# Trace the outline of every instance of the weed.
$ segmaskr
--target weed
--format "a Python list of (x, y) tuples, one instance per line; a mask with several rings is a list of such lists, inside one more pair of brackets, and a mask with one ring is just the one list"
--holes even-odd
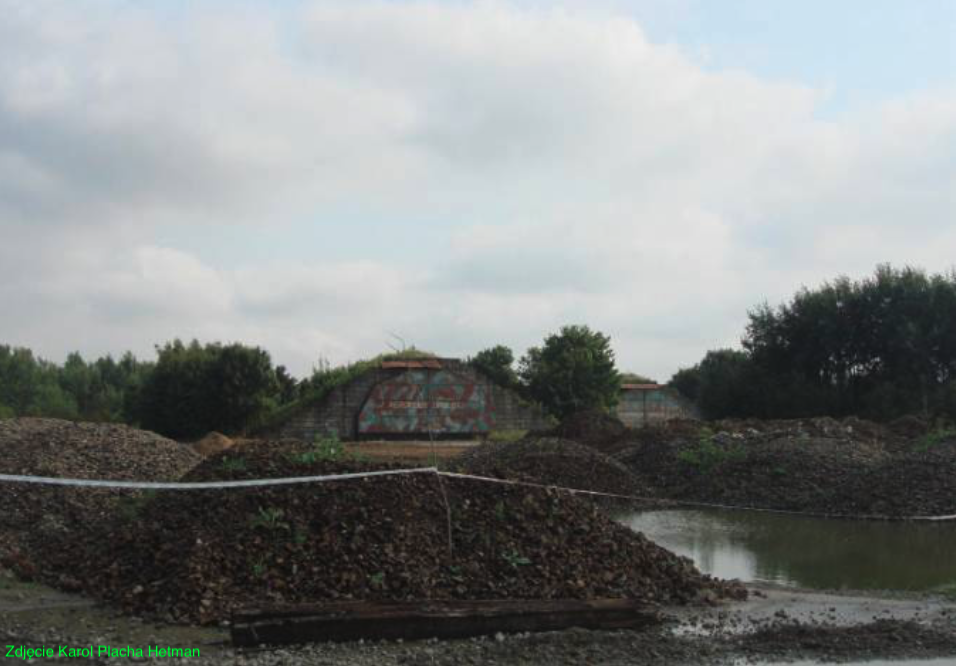
[(914, 450), (924, 452), (936, 447), (949, 440), (956, 439), (956, 428), (948, 427), (950, 428), (939, 428), (927, 434), (918, 440)]
[(138, 520), (146, 506), (155, 498), (157, 494), (155, 490), (146, 490), (139, 494), (131, 496), (122, 497), (117, 505), (117, 510), (120, 517), (127, 520)]
[(257, 578), (261, 578), (265, 574), (266, 568), (264, 562), (260, 561), (253, 564), (252, 569), (253, 575)]
[(257, 514), (250, 519), (250, 523), (251, 527), (256, 528), (262, 527), (271, 531), (281, 530), (290, 530), (289, 524), (281, 520), (285, 512), (281, 509), (270, 507), (266, 508), (260, 507)]
[(506, 517), (506, 512), (505, 505), (503, 501), (499, 500), (495, 505), (494, 512), (495, 510), (495, 516), (498, 521), (503, 522)]
[(502, 557), (511, 567), (516, 568), (519, 566), (531, 565), (531, 560), (514, 550), (504, 553), (502, 553)]
[(291, 462), (304, 465), (310, 465), (322, 461), (359, 460), (362, 456), (345, 450), (344, 444), (336, 437), (317, 437), (309, 450), (295, 454), (289, 454), (288, 458)]
[(246, 462), (244, 458), (240, 456), (234, 457), (229, 457), (227, 456), (222, 459), (220, 466), (223, 471), (229, 472), (244, 471), (246, 468)]
[(706, 427), (701, 429), (697, 444), (681, 451), (676, 455), (679, 460), (696, 468), (701, 472), (708, 473), (721, 464), (741, 459), (746, 456), (746, 451), (739, 445), (731, 447), (725, 447), (715, 440), (713, 431)]
[(384, 572), (377, 572), (377, 573), (369, 575), (368, 578), (370, 586), (374, 588), (380, 589), (384, 587), (385, 576)]

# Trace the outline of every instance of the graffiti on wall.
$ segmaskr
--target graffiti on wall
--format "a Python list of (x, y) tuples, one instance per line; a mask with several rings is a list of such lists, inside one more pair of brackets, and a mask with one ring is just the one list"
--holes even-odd
[(697, 416), (684, 400), (673, 394), (671, 390), (663, 386), (649, 385), (640, 385), (632, 388), (623, 387), (616, 410), (618, 418), (626, 425), (630, 427), (641, 427), (645, 425), (657, 424), (678, 418), (693, 418)]
[(494, 426), (493, 404), (488, 398), (486, 385), (462, 375), (445, 370), (415, 369), (380, 383), (374, 387), (359, 413), (358, 430), (359, 434), (476, 434), (489, 432)]

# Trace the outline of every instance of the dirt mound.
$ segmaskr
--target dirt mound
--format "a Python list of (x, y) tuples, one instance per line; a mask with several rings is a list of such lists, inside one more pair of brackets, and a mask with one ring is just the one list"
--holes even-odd
[(848, 513), (894, 517), (956, 515), (956, 438), (940, 442), (925, 450), (915, 450), (893, 457), (882, 464), (868, 470), (835, 489), (832, 503), (844, 508)]
[(711, 503), (821, 513), (848, 513), (849, 509), (835, 495), (835, 491), (888, 461), (892, 456), (880, 427), (863, 421), (820, 418), (788, 421), (723, 421), (697, 426), (696, 430), (684, 428), (674, 430), (662, 429), (645, 433), (637, 431), (639, 439), (618, 454), (617, 458), (628, 466), (645, 484), (662, 497)]
[(196, 442), (192, 443), (193, 448), (200, 456), (207, 457), (217, 454), (234, 446), (235, 442), (228, 437), (218, 432), (212, 431)]
[(635, 475), (626, 466), (590, 447), (571, 441), (555, 438), (528, 438), (511, 443), (487, 443), (469, 450), (456, 461), (458, 471), (465, 473), (546, 484), (578, 489), (626, 495), (641, 495), (647, 492)]
[(918, 439), (924, 436), (930, 431), (931, 427), (930, 423), (921, 417), (913, 415), (907, 415), (898, 418), (887, 424), (887, 429), (895, 435), (902, 438), (913, 440)]
[[(54, 419), (16, 418), (0, 420), (0, 472), (7, 474), (94, 479), (137, 480), (146, 481), (175, 480), (198, 463), (200, 458), (190, 447), (149, 432), (122, 425), (72, 422)], [(0, 484), (0, 504), (4, 509), (0, 514), (0, 551), (19, 546), (21, 534), (29, 531), (44, 534), (71, 531), (81, 524), (95, 524), (107, 519), (116, 508), (117, 499), (136, 497), (135, 491), (59, 487), (14, 483)]]
[[(39, 552), (41, 576), (56, 583), (65, 569), (92, 595), (116, 603), (129, 611), (179, 621), (215, 622), (226, 618), (233, 609), (252, 604), (352, 599), (627, 597), (656, 602), (681, 602), (723, 595), (741, 595), (742, 588), (702, 576), (687, 558), (680, 558), (607, 518), (592, 505), (560, 493), (420, 473), (305, 485), (222, 491), (165, 492), (143, 505), (137, 516), (119, 520), (102, 533), (69, 539), (72, 555), (55, 546)], [(368, 463), (332, 461), (315, 457), (315, 449), (300, 442), (247, 442), (203, 462), (187, 476), (191, 479), (256, 478), (370, 470)]]
[(550, 434), (557, 437), (567, 439), (598, 448), (602, 448), (607, 445), (618, 441), (627, 436), (628, 430), (624, 423), (616, 416), (593, 410), (578, 412), (565, 419)]

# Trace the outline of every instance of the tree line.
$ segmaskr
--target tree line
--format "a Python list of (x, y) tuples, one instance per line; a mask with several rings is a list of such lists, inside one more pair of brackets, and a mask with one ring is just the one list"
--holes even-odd
[(857, 281), (842, 276), (815, 289), (802, 288), (789, 301), (773, 307), (765, 303), (749, 312), (741, 350), (721, 349), (710, 351), (698, 364), (677, 372), (668, 382), (697, 403), (706, 418), (739, 417), (787, 418), (822, 415), (839, 416), (855, 415), (883, 422), (907, 414), (956, 419), (956, 273), (930, 275), (918, 268), (880, 265), (873, 275)]
[[(764, 303), (749, 312), (741, 349), (710, 350), (699, 363), (676, 372), (668, 383), (697, 404), (705, 418), (744, 417), (775, 418), (858, 415), (880, 421), (912, 413), (956, 419), (956, 274), (930, 275), (916, 268), (895, 269), (882, 264), (873, 276), (855, 281), (843, 276), (814, 289), (803, 288), (789, 301), (774, 307)], [(37, 416), (130, 423), (179, 439), (195, 438), (215, 429), (232, 435), (278, 420), (303, 401), (319, 399), (334, 387), (372, 368), (390, 355), (337, 367), (322, 361), (306, 379), (297, 380), (258, 346), (174, 341), (156, 347), (156, 361), (140, 361), (128, 352), (118, 360), (108, 356), (90, 362), (73, 352), (61, 366), (36, 357), (30, 350), (0, 345), (0, 417)], [(494, 381), (513, 390), (559, 419), (582, 410), (611, 411), (616, 404), (622, 382), (649, 383), (645, 377), (618, 372), (609, 336), (583, 325), (565, 326), (516, 360), (512, 349), (500, 344), (479, 352), (468, 361)], [(427, 354), (411, 348), (399, 356)]]
[[(36, 357), (29, 349), (0, 345), (0, 417), (33, 416), (133, 424), (178, 439), (193, 439), (213, 430), (231, 434), (242, 433), (279, 420), (301, 401), (321, 399), (329, 390), (377, 366), (384, 360), (432, 355), (413, 348), (338, 367), (321, 360), (310, 376), (298, 381), (282, 365), (274, 366), (267, 350), (239, 344), (184, 342), (178, 339), (156, 347), (157, 361), (141, 361), (128, 352), (118, 361), (109, 356), (86, 362), (79, 353), (71, 353), (62, 366)], [(611, 409), (616, 400), (621, 378), (615, 368), (609, 337), (583, 326), (568, 326), (545, 340), (544, 346), (529, 349), (516, 372), (512, 350), (499, 345), (478, 353), (470, 362), (495, 381), (539, 403), (558, 418), (583, 408)]]

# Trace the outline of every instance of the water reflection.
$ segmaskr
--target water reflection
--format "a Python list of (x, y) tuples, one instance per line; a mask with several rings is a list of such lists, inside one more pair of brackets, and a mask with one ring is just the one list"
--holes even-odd
[(956, 523), (910, 523), (834, 520), (744, 511), (706, 510), (647, 511), (623, 516), (619, 520), (665, 547), (692, 558), (704, 572), (727, 578), (739, 578), (745, 581), (764, 581), (819, 589), (882, 589), (923, 590), (956, 589)]

